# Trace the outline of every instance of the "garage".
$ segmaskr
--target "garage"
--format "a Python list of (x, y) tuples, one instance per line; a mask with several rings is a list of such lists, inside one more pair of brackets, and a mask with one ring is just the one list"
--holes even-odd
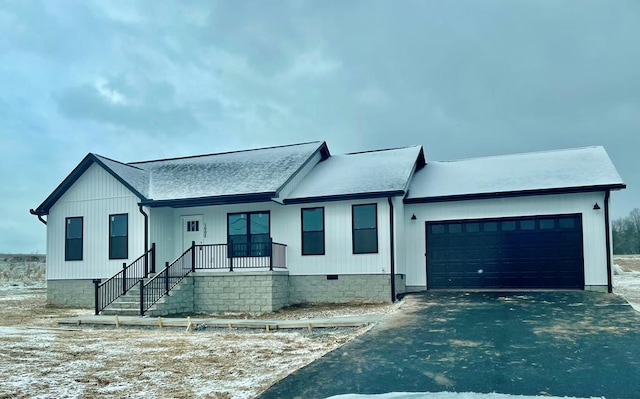
[(488, 219), (457, 220), (425, 222), (426, 233), (427, 289), (584, 289), (583, 237), (581, 214), (570, 214)]

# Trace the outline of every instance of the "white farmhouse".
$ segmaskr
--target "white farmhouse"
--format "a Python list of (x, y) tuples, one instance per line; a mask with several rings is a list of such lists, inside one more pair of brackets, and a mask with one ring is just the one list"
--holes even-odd
[(392, 301), (405, 292), (441, 289), (476, 290), (516, 290), (559, 289), (611, 291), (611, 235), (609, 219), (610, 192), (626, 188), (603, 147), (595, 147), (491, 157), (448, 162), (426, 162), (422, 146), (333, 155), (324, 141), (182, 158), (123, 163), (89, 153), (41, 205), (31, 212), (47, 225), (47, 302), (65, 306), (95, 306), (96, 314), (105, 312), (146, 314), (203, 313), (226, 311), (272, 311), (291, 304), (317, 302)]

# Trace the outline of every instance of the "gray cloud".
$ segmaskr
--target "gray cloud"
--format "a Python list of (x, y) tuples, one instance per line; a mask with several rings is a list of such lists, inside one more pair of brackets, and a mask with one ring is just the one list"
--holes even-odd
[[(423, 143), (429, 159), (446, 159), (604, 144), (630, 188), (615, 195), (614, 217), (621, 216), (637, 205), (640, 194), (635, 151), (640, 135), (640, 3), (633, 1), (601, 2), (475, 0), (463, 1), (307, 1), (97, 2), (73, 1), (50, 3), (12, 0), (0, 3), (0, 137), (5, 145), (0, 151), (7, 165), (19, 164), (23, 170), (10, 181), (24, 181), (23, 193), (4, 192), (3, 198), (21, 197), (20, 202), (6, 200), (4, 216), (42, 233), (41, 225), (24, 212), (24, 203), (38, 204), (88, 150), (126, 161), (324, 139), (334, 153)], [(43, 247), (44, 235), (33, 233), (39, 242), (11, 243), (19, 248)]]

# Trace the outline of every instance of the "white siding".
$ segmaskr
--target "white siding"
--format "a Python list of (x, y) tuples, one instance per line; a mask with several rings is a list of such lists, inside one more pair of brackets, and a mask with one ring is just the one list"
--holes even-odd
[[(559, 214), (582, 214), (585, 278), (585, 285), (607, 285), (606, 250), (604, 212), (604, 193), (585, 193), (493, 199), (405, 205), (407, 272), (407, 286), (426, 286), (425, 233), (425, 221), (490, 218), (499, 217), (544, 215)], [(596, 202), (601, 206), (601, 210), (592, 210)], [(414, 213), (418, 217), (416, 221), (409, 220)]]
[[(288, 239), (288, 267), (291, 275), (352, 274), (390, 274), (389, 227), (389, 206), (386, 198), (382, 199), (351, 201), (342, 201), (294, 205), (289, 205), (286, 213), (282, 214), (278, 232)], [(377, 203), (378, 254), (353, 254), (352, 245), (352, 204)], [(325, 255), (301, 255), (301, 208), (324, 206), (325, 226)]]
[[(140, 212), (137, 204), (139, 200), (124, 186), (98, 165), (93, 164), (55, 204), (47, 217), (47, 279), (85, 279), (109, 277), (121, 269), (122, 263), (134, 260), (144, 253), (144, 218)], [(109, 260), (109, 214), (128, 213), (128, 260)], [(65, 218), (83, 216), (83, 261), (65, 261)]]
[(174, 251), (175, 229), (174, 212), (174, 208), (152, 208), (147, 211), (150, 223), (149, 232), (150, 243), (156, 243), (156, 271), (160, 271), (166, 262), (171, 262), (177, 257)]
[[(281, 205), (275, 202), (175, 209), (162, 211), (162, 221), (153, 220), (151, 231), (151, 241), (158, 244), (158, 262), (171, 261), (183, 252), (181, 217), (189, 215), (203, 215), (207, 233), (204, 242), (210, 244), (227, 242), (227, 214), (239, 212), (270, 211), (271, 235), (274, 241), (287, 245), (287, 267), (291, 275), (360, 274), (390, 274), (389, 229), (389, 207), (386, 199), (376, 200), (342, 201), (322, 203), (291, 205)], [(352, 204), (366, 204), (376, 202), (378, 213), (378, 254), (354, 254), (352, 252), (352, 236), (351, 208)], [(301, 256), (301, 208), (315, 207), (323, 205), (325, 214), (325, 255)], [(397, 213), (396, 224), (402, 216)], [(397, 253), (396, 258), (401, 260), (402, 254)], [(396, 228), (396, 238), (401, 235)], [(151, 213), (156, 216), (156, 208)], [(167, 253), (167, 247), (171, 248)]]
[(290, 182), (285, 185), (279, 194), (279, 199), (285, 199), (309, 173), (320, 161), (322, 157), (320, 153), (321, 152), (317, 152), (297, 174), (292, 178)]

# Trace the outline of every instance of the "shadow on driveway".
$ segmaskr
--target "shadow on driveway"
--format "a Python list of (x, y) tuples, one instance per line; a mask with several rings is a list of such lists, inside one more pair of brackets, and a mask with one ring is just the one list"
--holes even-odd
[(607, 398), (640, 398), (640, 315), (623, 300), (615, 295), (580, 291), (576, 292), (484, 293), (427, 292), (407, 296), (400, 310), (388, 316), (371, 330), (282, 380), (261, 395), (262, 399), (279, 398), (324, 398), (334, 395), (350, 393), (371, 394), (393, 392), (438, 392), (442, 391), (590, 397), (603, 396)]

